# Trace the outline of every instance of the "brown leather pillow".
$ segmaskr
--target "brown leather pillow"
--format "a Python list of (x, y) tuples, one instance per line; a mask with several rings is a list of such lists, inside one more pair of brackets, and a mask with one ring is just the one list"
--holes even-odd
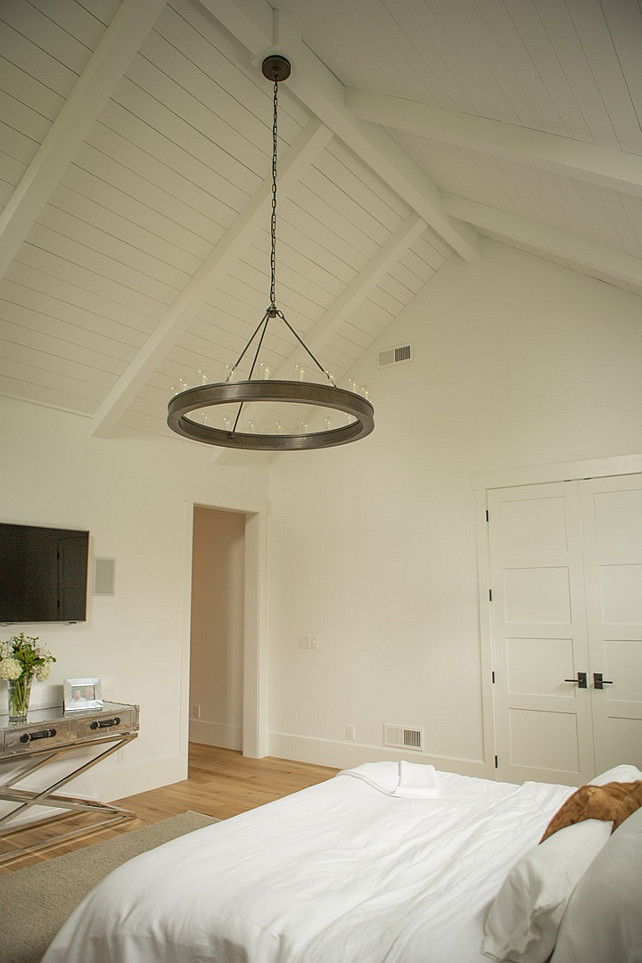
[(551, 820), (542, 838), (541, 842), (559, 830), (574, 823), (588, 819), (599, 819), (612, 822), (614, 831), (628, 816), (642, 805), (642, 780), (628, 783), (612, 782), (602, 786), (590, 785), (582, 786), (566, 800)]

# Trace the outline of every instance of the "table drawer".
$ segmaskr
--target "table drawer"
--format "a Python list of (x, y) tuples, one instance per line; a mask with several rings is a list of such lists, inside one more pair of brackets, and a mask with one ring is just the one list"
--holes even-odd
[(63, 745), (75, 743), (75, 727), (65, 720), (61, 720), (36, 726), (28, 726), (16, 728), (4, 733), (4, 754), (31, 752), (39, 752)]
[(138, 712), (135, 706), (120, 708), (112, 713), (104, 713), (100, 715), (95, 715), (91, 718), (78, 718), (77, 723), (77, 739), (83, 742), (95, 738), (103, 738), (110, 735), (138, 729)]

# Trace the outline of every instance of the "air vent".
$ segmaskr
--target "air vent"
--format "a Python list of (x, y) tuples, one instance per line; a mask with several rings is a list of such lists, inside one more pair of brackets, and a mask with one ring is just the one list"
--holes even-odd
[(421, 728), (414, 728), (396, 725), (384, 724), (384, 745), (399, 748), (418, 750), (422, 750), (424, 742), (424, 730)]
[(380, 351), (378, 357), (378, 362), (379, 368), (383, 368), (402, 363), (405, 363), (413, 360), (413, 349), (409, 343)]

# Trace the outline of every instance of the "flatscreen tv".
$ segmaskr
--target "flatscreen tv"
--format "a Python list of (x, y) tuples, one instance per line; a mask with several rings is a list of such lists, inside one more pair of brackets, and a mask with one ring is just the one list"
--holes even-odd
[(89, 533), (85, 531), (0, 523), (0, 623), (45, 622), (73, 622), (86, 620)]

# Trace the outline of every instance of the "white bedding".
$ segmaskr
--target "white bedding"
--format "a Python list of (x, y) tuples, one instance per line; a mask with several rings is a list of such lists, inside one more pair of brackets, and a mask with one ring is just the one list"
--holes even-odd
[(536, 844), (553, 814), (573, 788), (531, 782), (520, 786), (436, 772), (437, 796), (424, 798), (392, 796), (398, 764), (382, 762), (347, 771), (324, 783), (185, 836), (130, 861), (112, 873), (83, 901), (53, 942), (42, 963), (466, 963), (487, 963), (480, 950), (483, 921), (490, 903), (509, 869), (524, 852)]

